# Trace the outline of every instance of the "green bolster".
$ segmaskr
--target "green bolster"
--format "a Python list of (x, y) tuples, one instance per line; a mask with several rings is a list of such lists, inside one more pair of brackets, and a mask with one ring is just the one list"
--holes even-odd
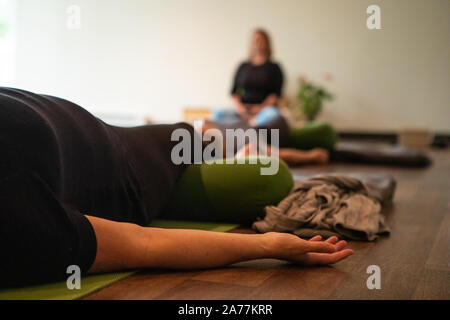
[(223, 222), (245, 224), (249, 224), (264, 215), (264, 207), (268, 205), (277, 205), (282, 199), (288, 195), (294, 184), (291, 172), (286, 164), (281, 160), (274, 158), (270, 159), (277, 162), (279, 168), (277, 173), (273, 175), (261, 175), (261, 168), (270, 167), (272, 164), (263, 164), (257, 159), (257, 164), (252, 164), (247, 157), (245, 164), (239, 164), (235, 158), (233, 164), (198, 164), (190, 165), (177, 183), (168, 206), (162, 218), (198, 221)]
[(326, 149), (331, 150), (333, 149), (338, 140), (338, 134), (329, 124), (321, 122), (316, 122), (312, 121), (307, 123), (303, 128), (291, 128), (290, 131), (289, 147), (298, 149), (307, 150), (315, 148), (322, 148)]

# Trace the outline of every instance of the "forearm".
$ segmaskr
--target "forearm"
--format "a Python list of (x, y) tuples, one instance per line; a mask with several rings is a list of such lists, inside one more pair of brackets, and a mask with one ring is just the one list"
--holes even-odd
[(88, 272), (95, 273), (129, 269), (152, 268), (187, 269), (195, 269), (220, 267), (242, 261), (264, 258), (273, 258), (308, 264), (325, 264), (334, 263), (347, 257), (352, 254), (352, 250), (342, 250), (345, 246), (345, 241), (337, 242), (337, 238), (333, 237), (324, 242), (303, 240), (294, 235), (282, 233), (250, 234), (224, 233), (194, 230), (146, 228), (134, 224), (117, 222), (89, 216), (85, 216), (93, 227), (97, 242), (97, 250), (95, 260)]
[(146, 231), (149, 238), (145, 255), (142, 261), (142, 267), (160, 267), (178, 269), (211, 268), (225, 266), (237, 262), (262, 258), (267, 257), (269, 253), (265, 243), (266, 235), (262, 234), (253, 235), (232, 233), (226, 233), (192, 230), (175, 230), (148, 228)]
[(235, 107), (236, 111), (243, 119), (247, 119), (249, 115), (248, 113), (248, 109), (242, 102), (240, 96), (236, 95), (232, 95), (232, 99), (234, 107)]
[(274, 94), (272, 94), (267, 97), (266, 98), (262, 103), (258, 104), (250, 105), (248, 106), (249, 112), (252, 116), (254, 116), (260, 112), (266, 107), (270, 106), (274, 106), (277, 105), (278, 101), (278, 96)]
[(304, 150), (306, 151), (296, 149), (288, 148), (279, 149), (279, 158), (280, 158), (290, 165), (297, 165), (311, 163), (318, 163), (323, 164), (329, 162), (329, 155), (328, 151), (323, 149), (317, 148), (310, 150)]
[(240, 99), (240, 96), (239, 96), (235, 94), (231, 96), (231, 99), (235, 108), (237, 109), (241, 109), (239, 108), (243, 107), (243, 105)]
[(151, 228), (145, 228), (133, 224), (116, 222), (94, 217), (86, 216), (93, 226), (97, 240), (97, 253), (95, 261), (89, 271), (91, 273), (140, 268), (160, 268), (183, 269), (206, 268), (218, 267), (241, 261), (263, 258), (269, 255), (266, 245), (266, 235), (262, 234), (254, 235), (212, 232), (195, 230), (182, 230)]
[(270, 95), (266, 97), (264, 101), (260, 105), (262, 108), (268, 106), (272, 106), (277, 105), (279, 97), (275, 94), (270, 94)]

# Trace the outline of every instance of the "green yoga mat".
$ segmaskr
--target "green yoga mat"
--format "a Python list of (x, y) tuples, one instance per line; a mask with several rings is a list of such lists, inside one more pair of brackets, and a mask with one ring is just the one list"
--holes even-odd
[[(119, 272), (111, 273), (87, 276), (81, 279), (81, 290), (68, 290), (65, 282), (54, 283), (43, 285), (13, 289), (0, 290), (0, 300), (71, 300), (80, 298), (102, 288), (127, 277), (137, 272), (137, 271)], [(200, 222), (176, 221), (168, 220), (156, 220), (151, 223), (150, 227), (177, 229), (193, 229), (220, 232), (227, 232), (239, 226), (236, 224), (231, 224)]]

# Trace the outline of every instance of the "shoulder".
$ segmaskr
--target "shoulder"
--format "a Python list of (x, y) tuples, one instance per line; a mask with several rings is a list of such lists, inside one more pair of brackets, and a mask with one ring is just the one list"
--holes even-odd
[(268, 63), (270, 66), (272, 68), (276, 70), (277, 70), (281, 71), (282, 69), (279, 63), (275, 61), (269, 61)]
[(239, 64), (238, 69), (241, 70), (247, 68), (252, 65), (251, 64), (249, 61), (243, 61)]
[(269, 61), (268, 63), (269, 69), (270, 67), (271, 72), (280, 76), (283, 77), (283, 73), (282, 68), (279, 63), (273, 61)]

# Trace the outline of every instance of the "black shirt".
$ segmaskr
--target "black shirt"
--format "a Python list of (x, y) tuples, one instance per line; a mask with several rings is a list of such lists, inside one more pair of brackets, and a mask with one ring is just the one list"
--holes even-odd
[(237, 94), (240, 96), (243, 103), (254, 104), (262, 103), (270, 94), (276, 94), (277, 96), (281, 96), (283, 83), (283, 74), (279, 64), (268, 61), (260, 65), (254, 65), (249, 62), (245, 62), (240, 65), (235, 75), (231, 94)]

